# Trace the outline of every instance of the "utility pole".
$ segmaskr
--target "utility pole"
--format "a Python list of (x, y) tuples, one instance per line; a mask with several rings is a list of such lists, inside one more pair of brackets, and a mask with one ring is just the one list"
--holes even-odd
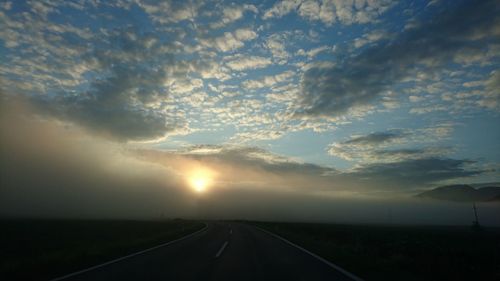
[(481, 227), (479, 223), (478, 217), (477, 210), (475, 202), (473, 204), (474, 217), (475, 219), (473, 222), (472, 228), (475, 230), (480, 230), (481, 228)]

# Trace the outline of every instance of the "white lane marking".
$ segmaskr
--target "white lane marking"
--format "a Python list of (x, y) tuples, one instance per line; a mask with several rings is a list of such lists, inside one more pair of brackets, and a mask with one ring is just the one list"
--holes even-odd
[(185, 236), (169, 242), (152, 247), (147, 249), (118, 258), (98, 265), (94, 266), (75, 272), (66, 275), (50, 280), (51, 281), (57, 281), (61, 280), (81, 274), (107, 265), (115, 263), (128, 258), (148, 252), (156, 249), (162, 247), (175, 243), (188, 238), (196, 235), (204, 231), (208, 228), (208, 224), (204, 222), (205, 226), (205, 227), (195, 232)]
[(229, 234), (231, 235), (233, 231), (232, 230), (231, 228)]
[(274, 237), (279, 239), (288, 244), (294, 247), (303, 251), (319, 260), (333, 268), (339, 271), (350, 278), (356, 281), (364, 281), (364, 280), (334, 264), (319, 256), (301, 247), (278, 235), (263, 229), (257, 226), (253, 226), (256, 228)]
[(225, 241), (224, 243), (215, 256), (215, 258), (218, 258), (222, 253), (228, 244), (228, 241)]

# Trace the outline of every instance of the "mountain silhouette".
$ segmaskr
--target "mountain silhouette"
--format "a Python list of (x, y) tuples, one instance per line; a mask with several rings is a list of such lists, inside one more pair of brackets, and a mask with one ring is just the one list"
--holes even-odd
[(416, 197), (420, 198), (435, 199), (439, 200), (461, 202), (500, 201), (500, 187), (494, 186), (490, 186), (479, 188), (477, 189), (469, 185), (463, 184), (453, 185), (441, 186), (431, 190), (420, 193)]

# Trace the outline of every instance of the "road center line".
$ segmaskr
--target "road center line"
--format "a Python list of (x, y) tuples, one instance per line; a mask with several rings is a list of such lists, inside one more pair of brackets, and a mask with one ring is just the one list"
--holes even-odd
[(229, 234), (231, 235), (233, 231), (232, 230), (231, 228)]
[(215, 258), (218, 258), (222, 253), (228, 244), (228, 241), (225, 241), (224, 243), (215, 256)]

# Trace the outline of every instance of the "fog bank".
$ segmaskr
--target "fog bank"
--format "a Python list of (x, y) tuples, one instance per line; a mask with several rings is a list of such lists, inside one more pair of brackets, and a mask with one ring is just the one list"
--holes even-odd
[[(254, 149), (247, 150), (243, 156), (239, 154), (243, 150), (232, 150), (223, 154), (198, 154), (182, 152), (168, 152), (139, 148), (135, 145), (115, 142), (100, 138), (72, 125), (49, 119), (42, 119), (25, 104), (17, 102), (2, 105), (1, 115), (0, 164), (1, 172), (0, 217), (153, 219), (167, 218), (236, 219), (319, 222), (469, 225), (473, 218), (471, 205), (418, 200), (402, 196), (362, 196), (362, 192), (370, 189), (346, 177), (337, 177), (338, 182), (331, 182), (335, 170), (309, 164), (290, 162)], [(490, 203), (478, 204), (480, 222), (485, 225), (500, 225), (500, 204)], [(210, 172), (212, 182), (204, 193), (196, 193), (189, 184), (189, 176), (203, 168)]]

